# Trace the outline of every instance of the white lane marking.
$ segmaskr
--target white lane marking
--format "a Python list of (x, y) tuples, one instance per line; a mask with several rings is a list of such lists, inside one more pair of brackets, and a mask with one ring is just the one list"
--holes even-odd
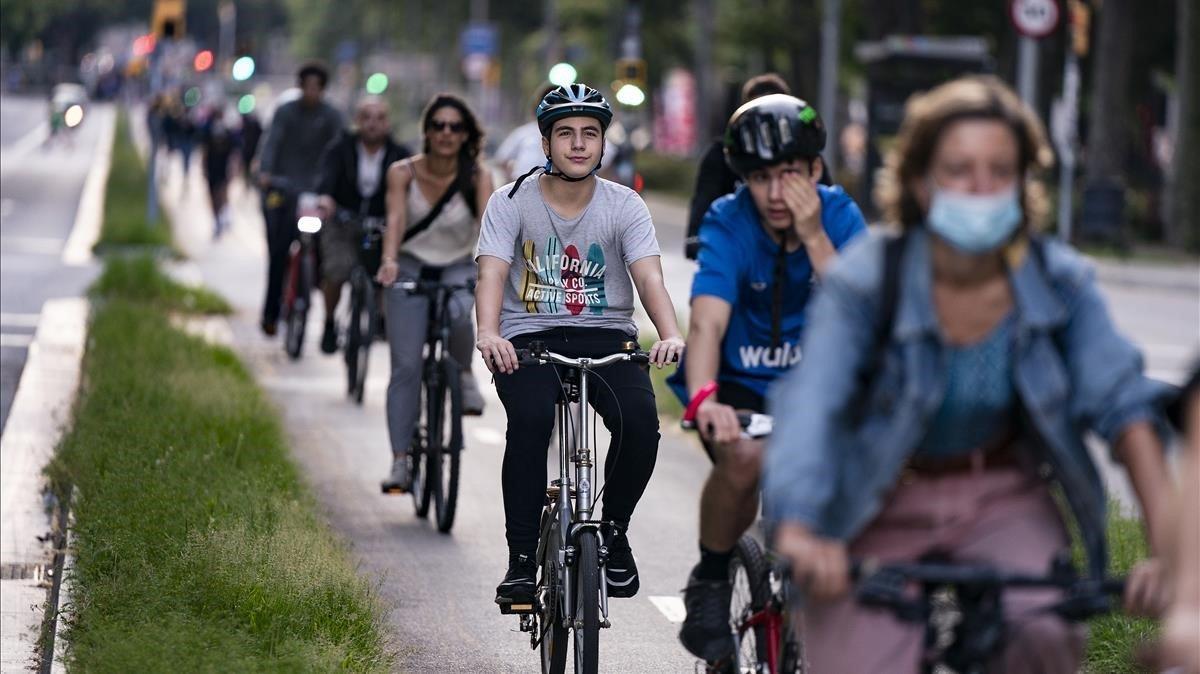
[(12, 199), (0, 199), (0, 218), (7, 218), (15, 209), (15, 201)]
[(0, 333), (0, 347), (9, 348), (28, 348), (35, 336), (31, 334), (18, 334)]
[(57, 255), (62, 248), (63, 239), (45, 237), (5, 236), (0, 239), (0, 250), (7, 252), (34, 254)]
[(38, 147), (47, 139), (49, 132), (49, 126), (48, 122), (43, 121), (3, 151), (3, 162), (4, 168), (17, 165), (27, 154)]
[(101, 132), (96, 148), (91, 166), (85, 179), (75, 220), (67, 244), (62, 250), (62, 263), (68, 266), (85, 266), (92, 260), (92, 249), (99, 237), (104, 207), (104, 193), (110, 168), (115, 126), (115, 115), (110, 108), (107, 121)]
[(504, 444), (504, 434), (494, 429), (479, 427), (472, 430), (472, 435), (475, 440), (483, 444), (500, 446)]
[(13, 327), (36, 327), (40, 318), (40, 314), (17, 313), (10, 313), (0, 312), (0, 324)]
[(649, 599), (654, 606), (663, 614), (670, 623), (682, 623), (686, 615), (686, 610), (682, 598), (675, 596), (650, 596)]

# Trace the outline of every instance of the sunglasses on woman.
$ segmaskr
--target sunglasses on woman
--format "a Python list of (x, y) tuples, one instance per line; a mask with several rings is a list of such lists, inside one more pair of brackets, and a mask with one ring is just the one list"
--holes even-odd
[(429, 122), (427, 129), (435, 131), (449, 131), (453, 133), (458, 133), (465, 130), (465, 124), (461, 122), (449, 122), (433, 120)]

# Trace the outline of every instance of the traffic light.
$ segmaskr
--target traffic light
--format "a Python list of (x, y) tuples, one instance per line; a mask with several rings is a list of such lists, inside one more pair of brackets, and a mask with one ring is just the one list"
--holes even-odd
[(242, 56), (235, 61), (231, 69), (231, 75), (234, 80), (239, 81), (244, 81), (250, 79), (254, 74), (256, 65), (254, 59), (249, 56)]
[(616, 80), (622, 85), (627, 84), (631, 84), (642, 90), (646, 89), (646, 63), (644, 59), (638, 58), (622, 58), (617, 60), (616, 65)]
[(214, 63), (214, 56), (212, 51), (206, 49), (196, 53), (193, 62), (194, 69), (198, 72), (202, 72), (206, 71), (212, 67)]
[(557, 86), (567, 86), (576, 82), (577, 76), (577, 71), (575, 67), (569, 63), (564, 63), (555, 64), (550, 70), (548, 74), (548, 81)]
[(186, 13), (186, 0), (154, 0), (151, 21), (151, 32), (159, 39), (177, 39), (183, 37), (184, 33)]

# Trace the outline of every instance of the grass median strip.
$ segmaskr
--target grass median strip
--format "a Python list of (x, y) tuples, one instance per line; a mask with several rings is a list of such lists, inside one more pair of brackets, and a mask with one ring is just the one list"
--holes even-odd
[[(368, 583), (357, 575), (344, 548), (315, 513), (315, 505), (290, 461), (276, 414), (234, 353), (171, 328), (167, 312), (188, 306), (179, 289), (159, 279), (140, 261), (114, 261), (93, 290), (97, 298), (84, 365), (84, 382), (72, 431), (65, 438), (49, 471), (56, 486), (75, 486), (73, 604), (68, 613), (69, 664), (81, 671), (385, 671), (392, 662), (383, 645), (380, 609)], [(137, 280), (158, 289), (147, 293)], [(192, 308), (212, 302), (193, 299)]]
[(130, 135), (128, 116), (123, 110), (117, 116), (110, 170), (106, 190), (103, 222), (99, 241), (96, 246), (97, 252), (116, 247), (143, 246), (166, 248), (171, 244), (170, 226), (164, 218), (160, 217), (160, 223), (149, 223), (146, 219), (148, 188), (147, 170), (137, 154)]

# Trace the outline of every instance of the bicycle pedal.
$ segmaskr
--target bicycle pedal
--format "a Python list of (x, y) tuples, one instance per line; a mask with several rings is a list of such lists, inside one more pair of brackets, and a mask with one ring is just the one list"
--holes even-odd
[(409, 493), (409, 491), (405, 489), (398, 487), (381, 487), (381, 492), (386, 495), (403, 495)]
[(503, 615), (525, 615), (535, 613), (535, 604), (530, 602), (523, 603), (505, 602), (496, 601)]

